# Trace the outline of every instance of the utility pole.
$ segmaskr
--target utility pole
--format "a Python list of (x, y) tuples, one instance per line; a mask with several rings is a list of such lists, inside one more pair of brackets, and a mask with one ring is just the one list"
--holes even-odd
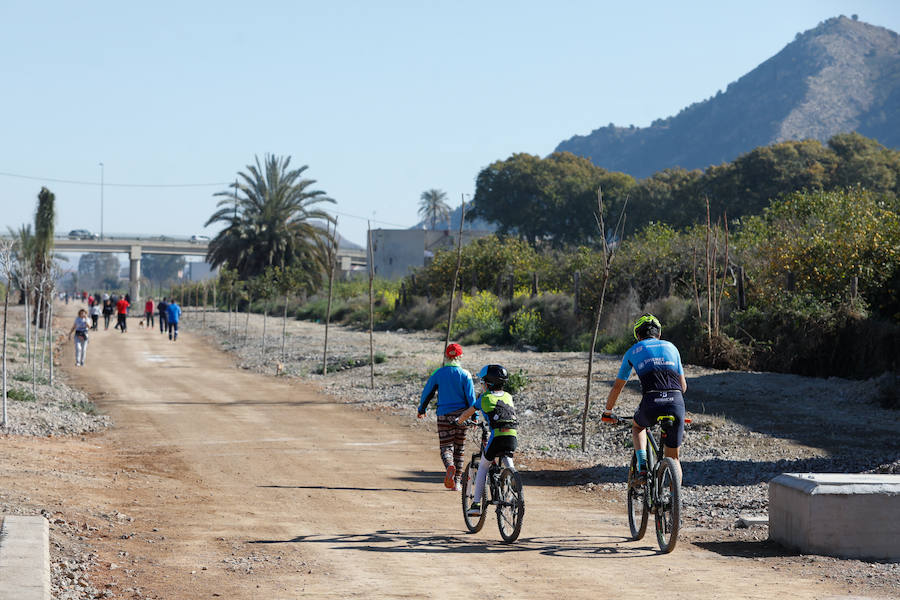
[(100, 196), (101, 208), (100, 231), (100, 239), (102, 240), (104, 237), (104, 170), (104, 162), (99, 162), (100, 170), (100, 189), (101, 193)]

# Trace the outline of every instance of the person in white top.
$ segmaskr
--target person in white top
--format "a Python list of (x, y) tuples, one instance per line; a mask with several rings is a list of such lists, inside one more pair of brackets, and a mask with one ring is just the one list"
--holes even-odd
[(99, 317), (101, 313), (101, 307), (99, 302), (94, 304), (90, 307), (91, 329), (95, 331), (98, 329), (98, 325)]
[(88, 332), (89, 324), (87, 318), (87, 314), (84, 309), (80, 309), (73, 325), (68, 335), (70, 340), (74, 332), (75, 337), (75, 362), (76, 366), (84, 366), (84, 362), (88, 340)]

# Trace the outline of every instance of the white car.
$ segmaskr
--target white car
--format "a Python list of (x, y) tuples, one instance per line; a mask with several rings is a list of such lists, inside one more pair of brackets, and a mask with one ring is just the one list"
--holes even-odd
[(84, 229), (77, 229), (69, 232), (68, 237), (74, 240), (96, 240), (100, 238), (99, 234), (93, 233), (91, 231)]
[(210, 237), (205, 235), (192, 235), (190, 239), (190, 243), (207, 243), (210, 241)]

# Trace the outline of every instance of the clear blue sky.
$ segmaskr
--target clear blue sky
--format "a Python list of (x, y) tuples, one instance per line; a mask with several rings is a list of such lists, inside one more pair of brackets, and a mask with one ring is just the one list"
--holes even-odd
[(799, 33), (832, 16), (857, 14), (862, 21), (900, 31), (900, 3), (893, 0), (667, 1), (633, 3), (590, 1), (342, 1), (330, 2), (5, 2), (0, 5), (0, 56), (3, 87), (0, 96), (0, 228), (32, 222), (37, 192), (44, 184), (57, 195), (58, 231), (82, 228), (100, 231), (100, 162), (103, 166), (104, 233), (215, 234), (203, 225), (217, 204), (213, 195), (259, 154), (290, 155), (336, 202), (340, 233), (362, 245), (368, 218), (375, 227), (408, 227), (416, 224), (419, 194), (430, 187), (445, 190), (453, 207), (472, 192), (479, 170), (518, 151), (547, 156), (560, 141), (610, 123), (643, 126), (711, 96), (782, 49)]

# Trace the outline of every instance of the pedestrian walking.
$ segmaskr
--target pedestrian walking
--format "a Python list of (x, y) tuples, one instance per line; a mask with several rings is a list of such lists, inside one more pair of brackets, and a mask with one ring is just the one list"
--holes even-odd
[(169, 339), (173, 341), (177, 341), (178, 333), (178, 329), (181, 312), (181, 308), (173, 297), (167, 305), (167, 312), (168, 334)]
[(87, 318), (87, 313), (85, 309), (79, 309), (78, 314), (68, 335), (68, 339), (72, 339), (73, 333), (75, 337), (75, 366), (84, 366), (84, 362), (85, 358), (88, 340), (88, 330), (89, 324)]
[(436, 407), (439, 451), (445, 470), (444, 486), (451, 490), (461, 490), (460, 481), (464, 459), (466, 426), (456, 421), (460, 414), (476, 404), (473, 380), (470, 373), (461, 367), (459, 360), (462, 355), (462, 349), (459, 344), (451, 343), (446, 348), (444, 365), (433, 372), (428, 379), (422, 392), (417, 412), (417, 418), (423, 418), (430, 401), (437, 395)]
[(114, 311), (114, 306), (109, 294), (104, 293), (102, 303), (102, 313), (104, 320), (104, 327), (107, 331), (109, 327), (110, 318)]
[(160, 333), (163, 334), (168, 330), (167, 312), (168, 304), (167, 300), (164, 296), (157, 306), (159, 317), (159, 321)]
[(148, 298), (145, 304), (145, 323), (148, 328), (151, 328), (155, 326), (154, 319), (154, 303), (152, 298)]
[(99, 317), (101, 313), (101, 308), (100, 304), (95, 302), (90, 308), (91, 330), (96, 331), (98, 328)]
[(125, 298), (121, 298), (117, 303), (116, 307), (117, 311), (117, 321), (116, 328), (120, 329), (121, 334), (127, 332), (127, 311), (130, 305), (129, 301)]

